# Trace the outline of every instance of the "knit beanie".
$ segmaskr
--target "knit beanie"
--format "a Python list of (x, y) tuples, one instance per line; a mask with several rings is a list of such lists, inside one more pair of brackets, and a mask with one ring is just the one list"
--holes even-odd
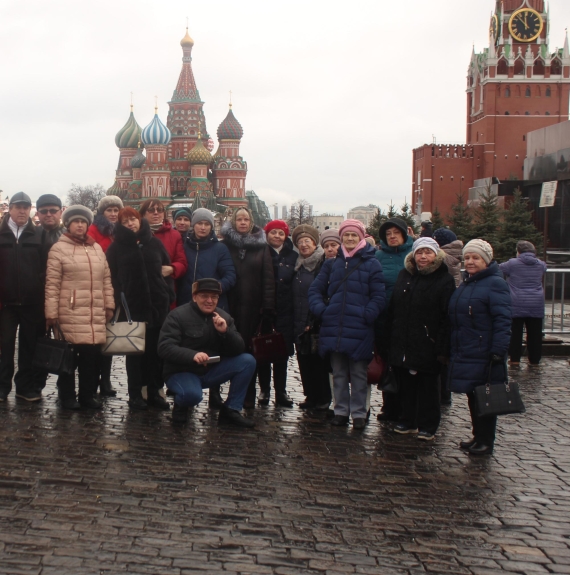
[(278, 229), (283, 231), (287, 238), (290, 234), (290, 229), (286, 222), (282, 220), (277, 219), (271, 221), (265, 226), (264, 230), (267, 234), (274, 229)]
[(400, 218), (390, 218), (380, 226), (379, 232), (379, 236), (382, 241), (387, 244), (386, 233), (387, 230), (392, 227), (395, 227), (401, 231), (403, 235), (404, 243), (407, 239), (408, 235), (407, 229), (408, 227), (405, 221)]
[(365, 226), (359, 220), (353, 219), (347, 219), (342, 222), (339, 228), (339, 236), (341, 239), (345, 232), (353, 232), (357, 234), (360, 240), (363, 240), (366, 234)]
[(323, 248), (324, 244), (328, 241), (334, 241), (341, 245), (341, 240), (339, 235), (338, 230), (332, 229), (328, 229), (323, 232), (320, 237), (320, 243)]
[(106, 209), (110, 207), (115, 206), (121, 209), (124, 207), (122, 200), (118, 196), (112, 195), (107, 195), (102, 198), (99, 203), (97, 209), (97, 214), (102, 214)]
[(474, 239), (469, 242), (464, 246), (463, 250), (463, 254), (464, 258), (467, 253), (475, 253), (481, 256), (487, 265), (493, 260), (493, 248), (489, 243), (482, 239)]
[(317, 229), (312, 226), (306, 224), (302, 224), (294, 228), (292, 235), (292, 240), (295, 246), (297, 246), (299, 240), (304, 237), (307, 237), (313, 240), (316, 246), (320, 245), (319, 244), (319, 234)]
[(523, 240), (520, 240), (517, 244), (516, 248), (518, 253), (520, 254), (525, 253), (531, 253), (535, 255), (536, 255), (536, 248), (531, 242)]
[(250, 209), (246, 207), (239, 207), (232, 213), (231, 218), (231, 224), (235, 231), (236, 227), (236, 222), (238, 214), (242, 211), (246, 211), (249, 216), (250, 220), (250, 226), (248, 232), (251, 232), (254, 226), (254, 220), (253, 215)]
[(415, 256), (416, 251), (422, 248), (426, 248), (430, 249), (437, 255), (439, 251), (439, 246), (437, 242), (433, 238), (429, 237), (421, 237), (414, 241), (412, 249)]
[(58, 206), (61, 210), (62, 206), (62, 202), (61, 199), (53, 194), (43, 194), (37, 199), (36, 204), (36, 208), (39, 209), (43, 206), (49, 205), (53, 205)]
[(191, 220), (192, 226), (196, 225), (199, 221), (208, 221), (211, 225), (213, 230), (214, 226), (214, 218), (213, 213), (209, 210), (205, 208), (199, 208), (192, 213)]
[(80, 219), (84, 221), (90, 226), (93, 222), (93, 215), (92, 211), (88, 208), (84, 206), (80, 205), (74, 205), (67, 208), (63, 213), (62, 218), (63, 224), (65, 227), (69, 227), (69, 224), (76, 219)]
[(192, 211), (188, 208), (184, 207), (179, 209), (174, 212), (173, 217), (173, 221), (175, 222), (178, 217), (183, 216), (187, 217), (190, 221), (192, 218)]
[(435, 230), (433, 234), (433, 239), (435, 239), (439, 246), (442, 247), (451, 243), (457, 240), (456, 234), (450, 230), (446, 228), (440, 228)]

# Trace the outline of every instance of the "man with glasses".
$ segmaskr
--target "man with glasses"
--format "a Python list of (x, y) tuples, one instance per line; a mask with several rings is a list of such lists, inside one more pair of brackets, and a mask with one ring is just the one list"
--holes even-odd
[(32, 360), (38, 338), (45, 334), (44, 300), (46, 262), (48, 249), (42, 240), (42, 230), (34, 225), (30, 217), (31, 201), (28, 195), (19, 191), (11, 197), (9, 204), (9, 212), (0, 225), (0, 300), (2, 307), (0, 314), (0, 402), (5, 402), (12, 388), (12, 379), (15, 369), (14, 361), (17, 331), (19, 326), (18, 371), (15, 376), (16, 397), (32, 402), (39, 401), (46, 377), (45, 372), (32, 368)]
[(219, 421), (249, 428), (254, 427), (254, 422), (241, 414), (246, 393), (256, 367), (256, 361), (250, 354), (244, 353), (245, 345), (230, 315), (216, 306), (222, 291), (220, 283), (211, 277), (195, 281), (192, 287), (192, 301), (177, 308), (170, 313), (164, 323), (159, 337), (158, 352), (164, 363), (163, 372), (167, 388), (176, 395), (171, 419), (175, 425), (187, 423), (189, 409), (201, 402), (203, 389), (230, 381), (229, 393), (220, 410)]
[(44, 194), (37, 199), (36, 204), (37, 214), (42, 231), (42, 235), (43, 241), (51, 247), (54, 244), (58, 241), (63, 232), (63, 228), (61, 223), (62, 211), (62, 202), (58, 197), (52, 194)]

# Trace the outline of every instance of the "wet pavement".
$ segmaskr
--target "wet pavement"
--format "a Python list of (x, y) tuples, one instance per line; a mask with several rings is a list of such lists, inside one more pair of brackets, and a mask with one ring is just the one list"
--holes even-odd
[[(565, 358), (547, 358), (540, 369), (532, 370), (524, 364), (510, 375), (520, 383), (528, 410), (525, 415), (500, 418), (495, 454), (489, 458), (472, 458), (457, 448), (458, 441), (471, 437), (465, 398), (456, 395), (453, 406), (445, 409), (435, 443), (423, 443), (411, 436), (399, 436), (375, 419), (381, 395), (374, 389), (372, 422), (363, 432), (330, 427), (324, 415), (271, 406), (253, 410), (257, 426), (254, 431), (219, 426), (206, 401), (196, 410), (187, 428), (173, 428), (168, 413), (157, 411), (129, 413), (125, 399), (126, 387), (123, 364), (115, 359), (114, 385), (120, 389), (119, 398), (106, 400), (102, 412), (64, 412), (57, 406), (54, 379), (50, 378), (41, 404), (27, 404), (11, 396), (0, 408), (0, 574), (225, 574), (423, 574), (570, 573), (570, 366)], [(290, 389), (297, 403), (303, 399), (296, 371), (290, 375)]]

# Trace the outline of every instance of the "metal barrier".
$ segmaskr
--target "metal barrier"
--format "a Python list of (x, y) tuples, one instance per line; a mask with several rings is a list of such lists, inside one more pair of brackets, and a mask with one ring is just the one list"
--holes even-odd
[(544, 334), (563, 334), (570, 333), (570, 313), (565, 313), (565, 306), (566, 290), (570, 288), (570, 281), (567, 281), (566, 275), (570, 273), (570, 268), (553, 268), (547, 270), (545, 281), (545, 307), (544, 330)]

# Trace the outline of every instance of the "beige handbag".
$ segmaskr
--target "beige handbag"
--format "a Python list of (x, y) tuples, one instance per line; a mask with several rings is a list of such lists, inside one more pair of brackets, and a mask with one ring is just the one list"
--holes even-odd
[(101, 353), (104, 355), (131, 355), (144, 354), (145, 350), (145, 344), (146, 322), (134, 322), (131, 317), (124, 293), (121, 293), (121, 302), (128, 320), (124, 322), (118, 322), (121, 306), (118, 306), (114, 317), (110, 322), (106, 324), (106, 343), (103, 345)]

